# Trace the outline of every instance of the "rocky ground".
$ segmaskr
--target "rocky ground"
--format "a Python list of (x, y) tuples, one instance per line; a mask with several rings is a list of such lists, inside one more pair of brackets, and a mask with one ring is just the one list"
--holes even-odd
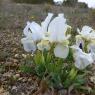
[[(80, 27), (84, 25), (88, 25), (93, 27), (95, 30), (95, 24), (94, 20), (95, 20), (94, 10), (89, 9), (85, 8), (81, 8), (78, 6), (73, 7), (61, 6), (56, 6), (48, 4), (34, 4), (36, 5), (30, 4), (23, 4), (15, 3), (10, 0), (1, 0), (0, 3), (0, 95), (33, 95), (33, 94), (37, 89), (38, 85), (37, 82), (37, 78), (34, 76), (26, 74), (22, 74), (19, 70), (18, 68), (20, 64), (22, 64), (24, 60), (23, 55), (27, 53), (24, 51), (22, 46), (20, 40), (22, 37), (23, 29), (25, 26), (27, 21), (32, 21), (34, 20), (38, 22), (39, 23), (44, 20), (48, 12), (52, 12), (56, 15), (59, 13), (65, 13), (65, 17), (67, 18), (67, 22), (76, 29), (78, 27)], [(82, 94), (80, 95), (84, 95), (86, 94)], [(50, 95), (49, 93), (48, 95)]]

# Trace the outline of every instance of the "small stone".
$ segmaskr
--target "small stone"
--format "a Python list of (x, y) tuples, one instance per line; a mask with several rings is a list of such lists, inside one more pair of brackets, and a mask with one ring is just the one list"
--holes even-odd
[(4, 91), (6, 92), (0, 93), (0, 95), (10, 95), (8, 91)]
[(15, 48), (14, 47), (13, 52), (16, 52), (17, 50), (17, 48)]
[(17, 88), (18, 87), (14, 86), (12, 87), (12, 91), (13, 91), (17, 92)]
[(0, 93), (3, 93), (4, 92), (4, 88), (2, 86), (0, 89)]
[(31, 82), (33, 80), (30, 78), (29, 77), (28, 82)]
[(10, 72), (6, 72), (8, 73), (4, 73), (3, 76), (6, 77), (10, 77), (8, 78), (12, 77), (13, 74)]
[(15, 54), (15, 58), (19, 58), (19, 54)]
[(27, 55), (23, 54), (22, 53), (22, 57), (25, 58), (27, 57)]
[(17, 74), (13, 76), (15, 77), (13, 78), (18, 79), (20, 76), (20, 74)]
[(21, 95), (26, 95), (23, 93), (21, 93)]
[(28, 80), (25, 78), (21, 81), (26, 82)]
[(22, 78), (17, 79), (20, 81), (21, 81), (24, 79)]
[(90, 81), (94, 83), (95, 85), (95, 76), (92, 76), (90, 79)]
[(18, 60), (16, 59), (13, 60), (14, 63), (18, 63)]
[(12, 67), (13, 65), (15, 68), (18, 64), (17, 63), (13, 63)]

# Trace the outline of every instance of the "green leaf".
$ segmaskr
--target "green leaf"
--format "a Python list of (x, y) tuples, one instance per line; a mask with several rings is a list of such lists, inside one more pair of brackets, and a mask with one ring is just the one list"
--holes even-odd
[(22, 71), (20, 72), (27, 73), (33, 73), (34, 75), (35, 71), (31, 66), (26, 65), (22, 65), (18, 68)]
[(68, 78), (69, 76), (70, 80), (73, 80), (77, 75), (77, 70), (74, 68), (72, 68), (70, 72)]
[(34, 55), (34, 63), (37, 64), (41, 64), (43, 60), (43, 57), (41, 52), (40, 51), (36, 51), (38, 52)]
[(45, 74), (46, 69), (44, 65), (45, 64), (40, 64), (35, 67), (36, 74), (37, 72), (38, 77), (43, 78)]

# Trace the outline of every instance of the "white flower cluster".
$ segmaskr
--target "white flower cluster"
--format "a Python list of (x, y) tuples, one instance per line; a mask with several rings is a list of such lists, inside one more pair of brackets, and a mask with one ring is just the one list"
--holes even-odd
[[(69, 46), (69, 39), (71, 36), (71, 34), (68, 34), (68, 29), (70, 32), (71, 28), (68, 24), (67, 26), (66, 19), (64, 18), (64, 14), (58, 14), (58, 16), (53, 19), (53, 15), (52, 13), (48, 13), (48, 15), (44, 21), (40, 25), (33, 21), (34, 22), (27, 22), (27, 23), (26, 27), (25, 27), (23, 32), (25, 36), (26, 37), (21, 39), (21, 43), (23, 44), (24, 48), (25, 51), (30, 52), (35, 52), (37, 50), (43, 51), (45, 50), (49, 51), (52, 47), (53, 44), (54, 46), (54, 54), (56, 57), (63, 58), (67, 58), (69, 52), (69, 48), (72, 48), (75, 61), (75, 66), (80, 69), (84, 69), (86, 67), (90, 64), (92, 64), (95, 60), (95, 33), (93, 29), (88, 26), (84, 26), (81, 32), (80, 32), (79, 28), (78, 31), (79, 35), (76, 36), (76, 44), (72, 46)], [(88, 51), (86, 53), (83, 48), (84, 46), (85, 48), (85, 41), (87, 41), (87, 47)]]
[[(95, 0), (79, 0), (77, 1), (83, 3), (87, 4), (88, 7), (91, 8), (95, 9)], [(54, 0), (52, 1), (56, 4), (54, 5), (62, 5), (64, 1), (68, 1), (66, 0)]]
[(54, 5), (62, 5), (64, 1), (68, 1), (66, 0), (54, 0), (52, 1), (56, 4)]
[(72, 49), (73, 47), (74, 52), (75, 66), (78, 68), (83, 69), (87, 66), (93, 63), (94, 63), (95, 59), (95, 32), (92, 28), (88, 26), (84, 26), (82, 29), (82, 30), (81, 32), (78, 28), (77, 30), (79, 34), (79, 35), (76, 36), (76, 45), (71, 46)]
[(89, 8), (95, 8), (95, 0), (78, 0), (78, 2), (81, 2), (87, 4)]

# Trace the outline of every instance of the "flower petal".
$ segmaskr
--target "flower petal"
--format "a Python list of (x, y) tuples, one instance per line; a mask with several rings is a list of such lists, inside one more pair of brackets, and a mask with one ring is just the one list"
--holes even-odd
[(81, 32), (79, 28), (77, 28), (78, 35), (79, 34), (81, 34)]
[(90, 52), (92, 57), (95, 63), (95, 42), (90, 42), (92, 43), (88, 44), (87, 49), (88, 47), (88, 52)]
[(54, 53), (56, 57), (62, 58), (66, 58), (68, 55), (69, 51), (69, 47), (67, 46), (61, 45), (63, 44), (60, 44), (56, 45), (56, 46), (54, 50)]
[(89, 65), (93, 63), (93, 60), (90, 54), (86, 54), (85, 56), (80, 54), (81, 55), (76, 56), (75, 59), (75, 66), (79, 69), (84, 69)]
[(41, 26), (35, 22), (32, 22), (30, 26), (30, 30), (32, 31), (32, 39), (35, 41), (41, 40), (43, 38), (44, 34)]
[(37, 44), (38, 49), (42, 51), (47, 50), (47, 51), (50, 50), (50, 45), (49, 41), (45, 40), (42, 40), (41, 42)]
[(53, 0), (53, 2), (57, 5), (63, 5), (61, 4), (65, 1), (63, 0)]
[(32, 34), (30, 28), (31, 23), (28, 21), (26, 26), (23, 31), (23, 32), (26, 37), (28, 36), (32, 36)]
[(79, 35), (77, 35), (76, 38), (76, 44), (79, 48), (80, 46), (80, 49), (83, 49), (84, 47), (84, 42), (81, 36)]
[(48, 15), (45, 20), (45, 22), (44, 20), (41, 24), (43, 31), (43, 32), (47, 32), (48, 30), (47, 29), (50, 22), (53, 16), (53, 14), (52, 13), (48, 13)]
[(93, 59), (92, 58), (91, 53), (86, 53), (82, 51), (83, 50), (78, 47), (79, 46), (74, 45), (70, 47), (73, 49), (73, 54), (75, 61), (75, 66), (79, 69), (84, 69), (85, 68), (89, 65), (93, 63)]
[(32, 39), (27, 37), (28, 38), (22, 38), (21, 41), (22, 45), (23, 43), (24, 49), (26, 52), (31, 52), (36, 50), (36, 46)]
[(82, 29), (81, 34), (84, 36), (86, 36), (90, 34), (90, 33), (93, 29), (92, 28), (88, 26), (84, 26)]
[(59, 42), (64, 40), (65, 36), (68, 26), (66, 23), (66, 19), (65, 19), (63, 14), (59, 14), (58, 17), (57, 17), (51, 21), (50, 25), (49, 26), (48, 31), (50, 35), (50, 38), (49, 38), (51, 42)]

